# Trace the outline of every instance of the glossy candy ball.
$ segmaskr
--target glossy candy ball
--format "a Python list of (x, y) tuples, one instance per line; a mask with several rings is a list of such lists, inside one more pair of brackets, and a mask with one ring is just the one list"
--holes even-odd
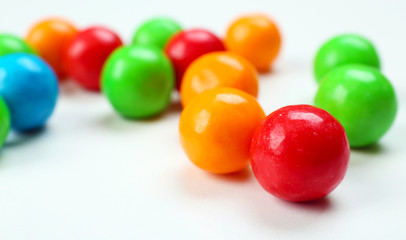
[(182, 30), (180, 25), (177, 22), (170, 18), (164, 17), (157, 17), (159, 18), (154, 18), (147, 21), (142, 24), (136, 31), (133, 36), (132, 44), (141, 44), (152, 45), (161, 49), (164, 49), (170, 38), (174, 35)]
[(57, 101), (58, 93), (58, 84), (56, 75), (48, 64), (40, 58), (34, 55), (22, 53), (16, 53), (14, 54), (9, 54), (0, 58), (0, 94), (8, 106), (11, 117), (11, 124), (12, 128), (18, 131), (24, 131), (33, 130), (42, 127), (53, 113)]
[(216, 88), (207, 91), (195, 97), (187, 106), (181, 114), (179, 126), (181, 144), (186, 154), (193, 163), (200, 168), (209, 172), (222, 174), (235, 172), (242, 170), (248, 166), (249, 160), (249, 149), (251, 137), (255, 129), (265, 117), (264, 112), (254, 97), (240, 90), (231, 88)]
[(239, 89), (248, 93), (256, 97), (258, 90), (258, 79), (256, 71), (252, 64), (242, 57), (234, 53), (228, 52), (212, 52), (204, 55), (194, 61), (187, 70), (182, 80), (181, 89), (180, 93), (181, 97), (182, 105), (186, 106), (194, 97), (207, 90), (219, 87), (230, 87)]
[(306, 105), (294, 105), (279, 109), (270, 114), (255, 131), (251, 144), (251, 165), (256, 178), (264, 189), (279, 198), (289, 201), (309, 201), (319, 199), (327, 195), (337, 187), (344, 177), (348, 166), (350, 151), (346, 135), (343, 127), (332, 115), (321, 109)]
[(241, 17), (231, 24), (226, 34), (225, 43), (227, 49), (244, 57), (254, 65), (259, 72), (265, 72), (269, 71), (271, 64), (277, 56), (281, 47), (281, 37), (277, 26), (268, 16), (257, 14), (255, 15), (249, 15)]
[(324, 43), (317, 53), (314, 62), (314, 74), (318, 84), (324, 76), (330, 71), (337, 67), (349, 64), (363, 64), (380, 69), (380, 62), (378, 54), (372, 43), (367, 39), (361, 36), (353, 34), (343, 34), (335, 37)]
[(315, 105), (329, 112), (339, 120), (346, 130), (351, 147), (363, 147), (377, 142), (388, 130), (394, 121), (397, 110), (397, 102), (394, 90), (391, 84), (381, 72), (374, 68), (363, 65), (347, 65), (335, 69), (326, 75), (323, 79), (320, 85), (315, 98)]
[(78, 33), (69, 46), (67, 50), (67, 66), (70, 77), (71, 76), (83, 87), (89, 90), (97, 91), (100, 90), (100, 81), (101, 71), (105, 61), (108, 57), (116, 48), (121, 46), (122, 42), (118, 35), (109, 29), (102, 27), (91, 27)]
[(29, 53), (34, 54), (34, 52), (32, 48), (25, 42), (20, 38), (13, 35), (7, 34), (0, 34), (0, 57), (7, 54), (14, 53)]
[(0, 148), (1, 148), (6, 140), (10, 127), (10, 116), (8, 108), (6, 104), (3, 100), (4, 99), (0, 98)]
[(50, 64), (60, 79), (61, 79), (67, 76), (66, 61), (66, 54), (67, 48), (70, 43), (77, 34), (77, 29), (69, 22), (65, 20), (61, 19), (54, 18), (50, 18), (40, 22), (33, 26), (29, 31), (26, 37), (27, 43), (46, 61)]
[(144, 118), (151, 117), (160, 113), (168, 106), (174, 85), (174, 74), (171, 64), (169, 60), (160, 49), (150, 46), (139, 45), (135, 46), (122, 47), (113, 52), (106, 62), (102, 74), (102, 89), (105, 94), (116, 111), (123, 116), (130, 118)]
[(223, 51), (225, 50), (224, 46), (222, 42), (217, 36), (210, 32), (206, 30), (200, 29), (194, 29), (190, 30), (184, 31), (173, 36), (167, 45), (165, 50), (167, 55), (170, 59), (174, 67), (176, 76), (176, 88), (179, 90), (181, 83), (182, 78), (187, 68), (194, 60), (203, 55), (210, 52), (219, 51)]

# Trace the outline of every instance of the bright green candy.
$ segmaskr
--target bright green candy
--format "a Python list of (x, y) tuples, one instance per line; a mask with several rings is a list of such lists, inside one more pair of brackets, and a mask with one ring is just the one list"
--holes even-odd
[(371, 42), (365, 38), (361, 36), (353, 34), (344, 34), (335, 37), (324, 43), (317, 53), (314, 62), (314, 72), (317, 82), (318, 82), (330, 71), (339, 66), (342, 66), (348, 64), (361, 64), (370, 66), (379, 69), (380, 67), (380, 62), (378, 54)]
[(102, 75), (102, 90), (116, 111), (122, 115), (129, 118), (146, 118), (156, 115), (164, 110), (168, 105), (170, 101), (171, 93), (174, 87), (174, 73), (170, 61), (161, 50), (155, 47), (142, 45), (132, 46), (122, 47), (114, 51), (107, 60), (103, 68)]
[(35, 53), (31, 47), (25, 42), (21, 39), (15, 36), (7, 34), (0, 34), (0, 56), (1, 56), (12, 53), (21, 53), (19, 52), (28, 53), (35, 54)]
[(0, 147), (3, 145), (7, 137), (10, 127), (10, 116), (8, 108), (3, 99), (0, 98)]
[(335, 69), (325, 76), (319, 86), (315, 99), (315, 106), (319, 107), (326, 110), (339, 120), (345, 129), (351, 147), (360, 147), (369, 145), (376, 142), (388, 131), (394, 120), (397, 110), (397, 102), (394, 90), (390, 82), (375, 68), (363, 65), (347, 65)]
[(144, 44), (153, 45), (163, 50), (168, 41), (173, 35), (182, 30), (180, 25), (172, 19), (168, 18), (160, 17), (162, 18), (155, 18), (148, 21), (142, 24), (133, 35), (133, 44)]

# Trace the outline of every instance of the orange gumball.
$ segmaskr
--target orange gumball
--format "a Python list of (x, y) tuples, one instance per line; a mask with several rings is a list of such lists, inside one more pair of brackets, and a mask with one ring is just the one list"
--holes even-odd
[(279, 53), (281, 44), (281, 39), (279, 31), (274, 22), (268, 17), (265, 15), (256, 14), (258, 15), (250, 15), (244, 16), (236, 20), (229, 28), (226, 35), (225, 43), (227, 50), (229, 50), (239, 54), (248, 60), (256, 67), (259, 72), (268, 72), (271, 64)]
[(200, 57), (191, 64), (187, 70), (182, 80), (181, 88), (180, 92), (181, 96), (182, 105), (185, 106), (196, 96), (207, 90), (219, 87), (230, 87), (239, 89), (256, 97), (258, 90), (258, 79), (256, 71), (252, 64), (242, 57), (232, 52), (215, 52), (213, 53), (209, 53)]
[(261, 107), (253, 96), (237, 89), (231, 88), (214, 88), (203, 93), (195, 97), (187, 106), (181, 114), (179, 126), (181, 144), (186, 154), (193, 163), (200, 168), (209, 172), (223, 174), (235, 172), (242, 170), (247, 167), (249, 160), (249, 151), (251, 138), (255, 129), (265, 117), (265, 115)]
[(32, 27), (28, 33), (26, 40), (29, 45), (45, 60), (50, 64), (60, 79), (67, 76), (66, 64), (65, 61), (67, 48), (69, 44), (76, 35), (78, 31), (71, 23), (65, 20), (56, 18), (51, 18), (40, 22)]

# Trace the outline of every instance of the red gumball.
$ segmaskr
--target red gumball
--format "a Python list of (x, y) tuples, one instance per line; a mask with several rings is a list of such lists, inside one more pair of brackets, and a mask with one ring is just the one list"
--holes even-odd
[(165, 50), (167, 55), (171, 60), (175, 70), (176, 78), (176, 88), (179, 90), (181, 82), (183, 75), (187, 68), (194, 60), (203, 55), (210, 52), (219, 51), (224, 51), (225, 49), (222, 40), (212, 33), (206, 30), (200, 29), (193, 29), (191, 30), (183, 31), (175, 35), (168, 43)]
[(68, 73), (82, 86), (87, 89), (96, 91), (100, 90), (100, 76), (103, 65), (108, 56), (118, 47), (122, 46), (122, 42), (118, 35), (109, 29), (102, 27), (91, 27), (80, 32), (73, 40), (69, 46), (67, 52), (67, 61)]
[(294, 105), (278, 109), (265, 118), (260, 126), (256, 129), (251, 142), (250, 154), (252, 167), (255, 176), (264, 189), (277, 197), (289, 201), (309, 201), (323, 198), (335, 189), (344, 177), (348, 167), (350, 150), (345, 131), (341, 124), (329, 113), (321, 109), (307, 105)]

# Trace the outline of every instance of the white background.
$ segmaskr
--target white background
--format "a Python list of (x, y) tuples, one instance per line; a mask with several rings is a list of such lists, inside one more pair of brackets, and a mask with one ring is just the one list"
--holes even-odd
[(31, 0), (21, 1), (2, 0), (0, 6), (0, 32), (10, 32), (23, 36), (31, 25), (40, 18), (53, 15), (66, 17), (82, 28), (95, 24), (101, 24), (113, 28), (128, 42), (138, 24), (149, 17), (164, 15), (173, 16), (186, 27), (207, 27), (222, 36), (233, 19), (243, 13), (259, 11), (269, 13), (278, 23), (283, 36), (283, 50), (271, 74), (261, 75), (259, 100), (267, 113), (288, 104), (311, 103), (317, 86), (312, 76), (312, 58), (322, 42), (338, 33), (353, 32), (365, 35), (375, 43), (381, 56), (383, 71), (393, 83), (397, 92), (399, 107), (397, 118), (392, 128), (377, 145), (369, 149), (352, 151), (349, 170), (342, 184), (326, 199), (312, 203), (296, 204), (281, 201), (262, 190), (250, 171), (230, 176), (217, 176), (206, 173), (193, 166), (184, 155), (178, 140), (178, 122), (180, 107), (175, 103), (160, 117), (143, 121), (124, 120), (114, 113), (106, 100), (99, 94), (84, 92), (72, 83), (62, 85), (60, 98), (56, 111), (45, 130), (39, 133), (25, 136), (10, 135), (0, 155), (0, 240), (52, 240), (192, 239), (406, 239), (406, 160), (405, 156), (406, 112), (405, 106), (406, 82), (405, 76), (406, 32), (406, 1), (357, 1), (353, 0), (323, 1), (250, 0), (246, 1), (159, 1), (155, 0), (139, 1), (68, 0), (64, 1)]

